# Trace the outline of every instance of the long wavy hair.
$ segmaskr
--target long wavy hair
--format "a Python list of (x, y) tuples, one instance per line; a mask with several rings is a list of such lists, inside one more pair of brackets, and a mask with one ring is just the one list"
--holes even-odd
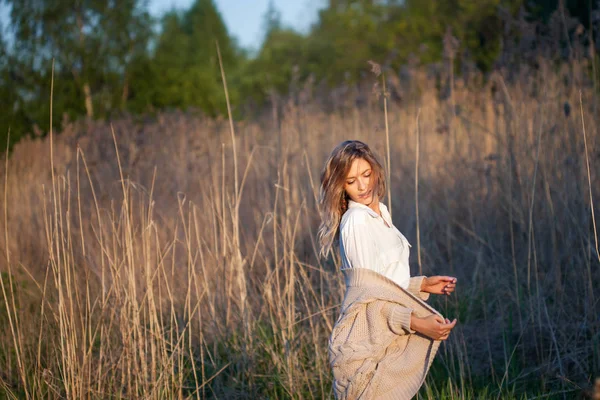
[(370, 163), (372, 174), (375, 178), (371, 184), (376, 188), (375, 192), (380, 200), (384, 197), (386, 189), (384, 170), (374, 154), (366, 143), (356, 140), (350, 140), (343, 142), (336, 146), (328, 158), (321, 173), (319, 196), (320, 211), (322, 220), (318, 231), (318, 237), (320, 248), (320, 255), (326, 258), (334, 243), (339, 238), (339, 227), (342, 216), (348, 208), (348, 196), (344, 188), (346, 177), (354, 160), (361, 158)]

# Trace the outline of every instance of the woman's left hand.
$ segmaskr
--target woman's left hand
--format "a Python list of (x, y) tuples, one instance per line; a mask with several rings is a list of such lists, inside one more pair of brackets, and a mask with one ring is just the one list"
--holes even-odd
[(433, 276), (431, 277), (426, 277), (423, 281), (421, 286), (421, 290), (433, 294), (444, 294), (449, 295), (453, 292), (456, 285), (457, 278), (449, 276)]

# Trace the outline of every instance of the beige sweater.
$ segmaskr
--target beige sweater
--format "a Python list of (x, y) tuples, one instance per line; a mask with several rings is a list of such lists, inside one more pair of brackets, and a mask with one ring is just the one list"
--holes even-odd
[(433, 313), (442, 315), (425, 302), (430, 294), (419, 290), (424, 276), (411, 277), (408, 290), (401, 287), (391, 280), (372, 270), (360, 268), (342, 270), (346, 280), (346, 292), (341, 308), (341, 313), (332, 331), (329, 341), (329, 359), (334, 378), (333, 388), (336, 399), (352, 400), (357, 399), (399, 400), (410, 399), (416, 394), (423, 383), (441, 342), (430, 338), (410, 329), (411, 312), (420, 317), (425, 317)]

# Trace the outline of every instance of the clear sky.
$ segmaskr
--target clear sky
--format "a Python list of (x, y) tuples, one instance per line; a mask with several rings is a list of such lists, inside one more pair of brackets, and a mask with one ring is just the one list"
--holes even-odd
[[(231, 35), (235, 37), (240, 45), (249, 49), (259, 49), (263, 36), (263, 17), (268, 7), (269, 0), (214, 0), (224, 20)], [(301, 32), (306, 32), (317, 17), (318, 10), (326, 4), (326, 0), (272, 0), (275, 7), (280, 13), (283, 25), (297, 30)], [(149, 0), (149, 7), (151, 14), (157, 17), (174, 8), (183, 9), (188, 9), (194, 0)], [(9, 22), (9, 8), (0, 0), (0, 22), (7, 30)]]
[[(251, 49), (256, 49), (260, 46), (263, 36), (263, 17), (268, 8), (269, 0), (214, 0), (224, 20), (231, 35), (235, 37), (241, 46)], [(326, 0), (272, 0), (275, 7), (280, 13), (283, 25), (297, 30), (301, 32), (306, 32), (317, 17), (318, 10), (325, 5)], [(187, 9), (194, 0), (149, 0), (150, 11), (155, 17), (173, 8)]]

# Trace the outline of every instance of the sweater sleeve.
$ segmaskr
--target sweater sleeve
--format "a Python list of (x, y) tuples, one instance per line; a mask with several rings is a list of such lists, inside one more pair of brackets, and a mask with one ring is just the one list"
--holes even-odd
[(426, 292), (420, 290), (423, 280), (427, 277), (423, 276), (415, 276), (410, 278), (409, 282), (408, 291), (409, 291), (415, 295), (420, 297), (420, 298), (425, 301), (429, 299), (430, 293)]
[(411, 308), (405, 307), (395, 303), (387, 302), (382, 308), (382, 312), (387, 321), (389, 328), (398, 335), (402, 335), (415, 333), (416, 331), (410, 328), (411, 316), (413, 311)]

